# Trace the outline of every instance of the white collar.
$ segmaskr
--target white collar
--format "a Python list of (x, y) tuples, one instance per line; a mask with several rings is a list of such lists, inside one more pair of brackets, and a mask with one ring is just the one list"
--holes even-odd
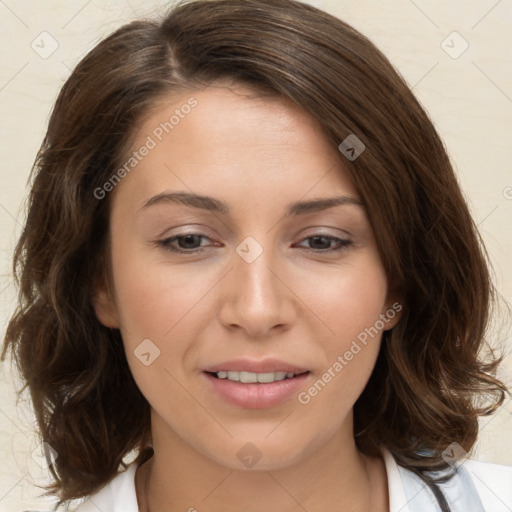
[(382, 457), (383, 457), (387, 475), (389, 503), (389, 508), (390, 512), (410, 512), (404, 486), (396, 461), (390, 452), (385, 448), (381, 448)]

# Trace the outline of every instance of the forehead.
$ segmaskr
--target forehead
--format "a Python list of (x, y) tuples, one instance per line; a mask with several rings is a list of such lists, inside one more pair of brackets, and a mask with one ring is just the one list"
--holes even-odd
[[(239, 192), (255, 194), (262, 191), (277, 199), (288, 192), (293, 196), (304, 196), (310, 191), (315, 195), (336, 191), (356, 197), (357, 193), (341, 164), (340, 154), (325, 135), (320, 124), (308, 113), (289, 100), (278, 97), (261, 97), (246, 87), (212, 86), (200, 91), (185, 91), (159, 101), (137, 129), (130, 151), (126, 158), (138, 159), (117, 188), (125, 189), (132, 195), (147, 196), (161, 192), (165, 189), (186, 190), (201, 194)], [(139, 153), (138, 157), (133, 157), (133, 152)]]

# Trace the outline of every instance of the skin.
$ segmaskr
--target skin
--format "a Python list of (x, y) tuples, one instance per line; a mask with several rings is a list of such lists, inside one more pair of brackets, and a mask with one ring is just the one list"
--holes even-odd
[[(140, 148), (154, 129), (192, 96), (199, 104), (114, 188), (110, 221), (112, 289), (99, 285), (94, 301), (96, 313), (102, 324), (120, 329), (132, 374), (151, 407), (154, 456), (137, 470), (136, 485), (141, 510), (146, 510), (146, 484), (149, 510), (248, 511), (388, 511), (386, 474), (382, 459), (365, 457), (355, 448), (352, 409), (374, 368), (382, 334), (376, 336), (305, 406), (295, 396), (274, 407), (252, 411), (227, 403), (206, 385), (202, 371), (206, 366), (241, 357), (257, 360), (273, 357), (310, 369), (305, 390), (318, 380), (365, 328), (372, 326), (396, 301), (389, 289), (368, 217), (362, 205), (348, 204), (292, 217), (282, 217), (289, 203), (339, 195), (360, 199), (343, 166), (343, 156), (327, 141), (315, 119), (292, 103), (282, 99), (258, 98), (245, 87), (216, 84), (201, 91), (186, 92), (163, 101), (138, 129), (132, 148)], [(163, 192), (185, 192), (211, 196), (228, 204), (230, 214), (220, 214), (166, 201), (143, 209), (148, 199)], [(157, 242), (190, 232), (205, 235), (182, 250), (203, 246), (201, 252), (182, 254), (168, 251)], [(264, 251), (256, 260), (248, 264), (235, 250), (248, 235), (254, 238)], [(143, 339), (151, 339), (161, 355), (146, 367), (134, 353)], [(249, 469), (235, 455), (248, 441), (256, 446), (262, 458)], [(318, 234), (351, 241), (338, 252), (336, 239), (308, 239)], [(173, 246), (183, 248), (184, 239), (173, 241)], [(384, 327), (392, 328), (399, 319), (398, 315)]]

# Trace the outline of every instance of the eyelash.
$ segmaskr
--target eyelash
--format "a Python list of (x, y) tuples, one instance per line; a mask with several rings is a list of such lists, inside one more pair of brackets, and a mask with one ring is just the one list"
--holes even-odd
[[(157, 245), (167, 251), (184, 254), (192, 254), (201, 252), (205, 249), (201, 247), (189, 250), (179, 249), (171, 245), (171, 243), (180, 239), (191, 236), (203, 238), (208, 238), (207, 236), (197, 233), (187, 233), (162, 240), (157, 242)], [(338, 244), (338, 247), (318, 250), (311, 248), (305, 248), (306, 250), (320, 253), (335, 252), (339, 252), (346, 249), (354, 243), (351, 240), (338, 238), (333, 236), (321, 234), (315, 234), (300, 240), (303, 241), (318, 238), (326, 239), (334, 242)]]

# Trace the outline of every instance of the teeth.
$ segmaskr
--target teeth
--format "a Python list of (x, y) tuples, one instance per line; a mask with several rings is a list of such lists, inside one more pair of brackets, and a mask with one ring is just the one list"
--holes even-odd
[(261, 373), (229, 371), (219, 371), (216, 376), (220, 379), (227, 379), (232, 381), (236, 381), (244, 383), (271, 383), (277, 381), (281, 381), (287, 378), (293, 378), (295, 374), (292, 372), (277, 372)]

